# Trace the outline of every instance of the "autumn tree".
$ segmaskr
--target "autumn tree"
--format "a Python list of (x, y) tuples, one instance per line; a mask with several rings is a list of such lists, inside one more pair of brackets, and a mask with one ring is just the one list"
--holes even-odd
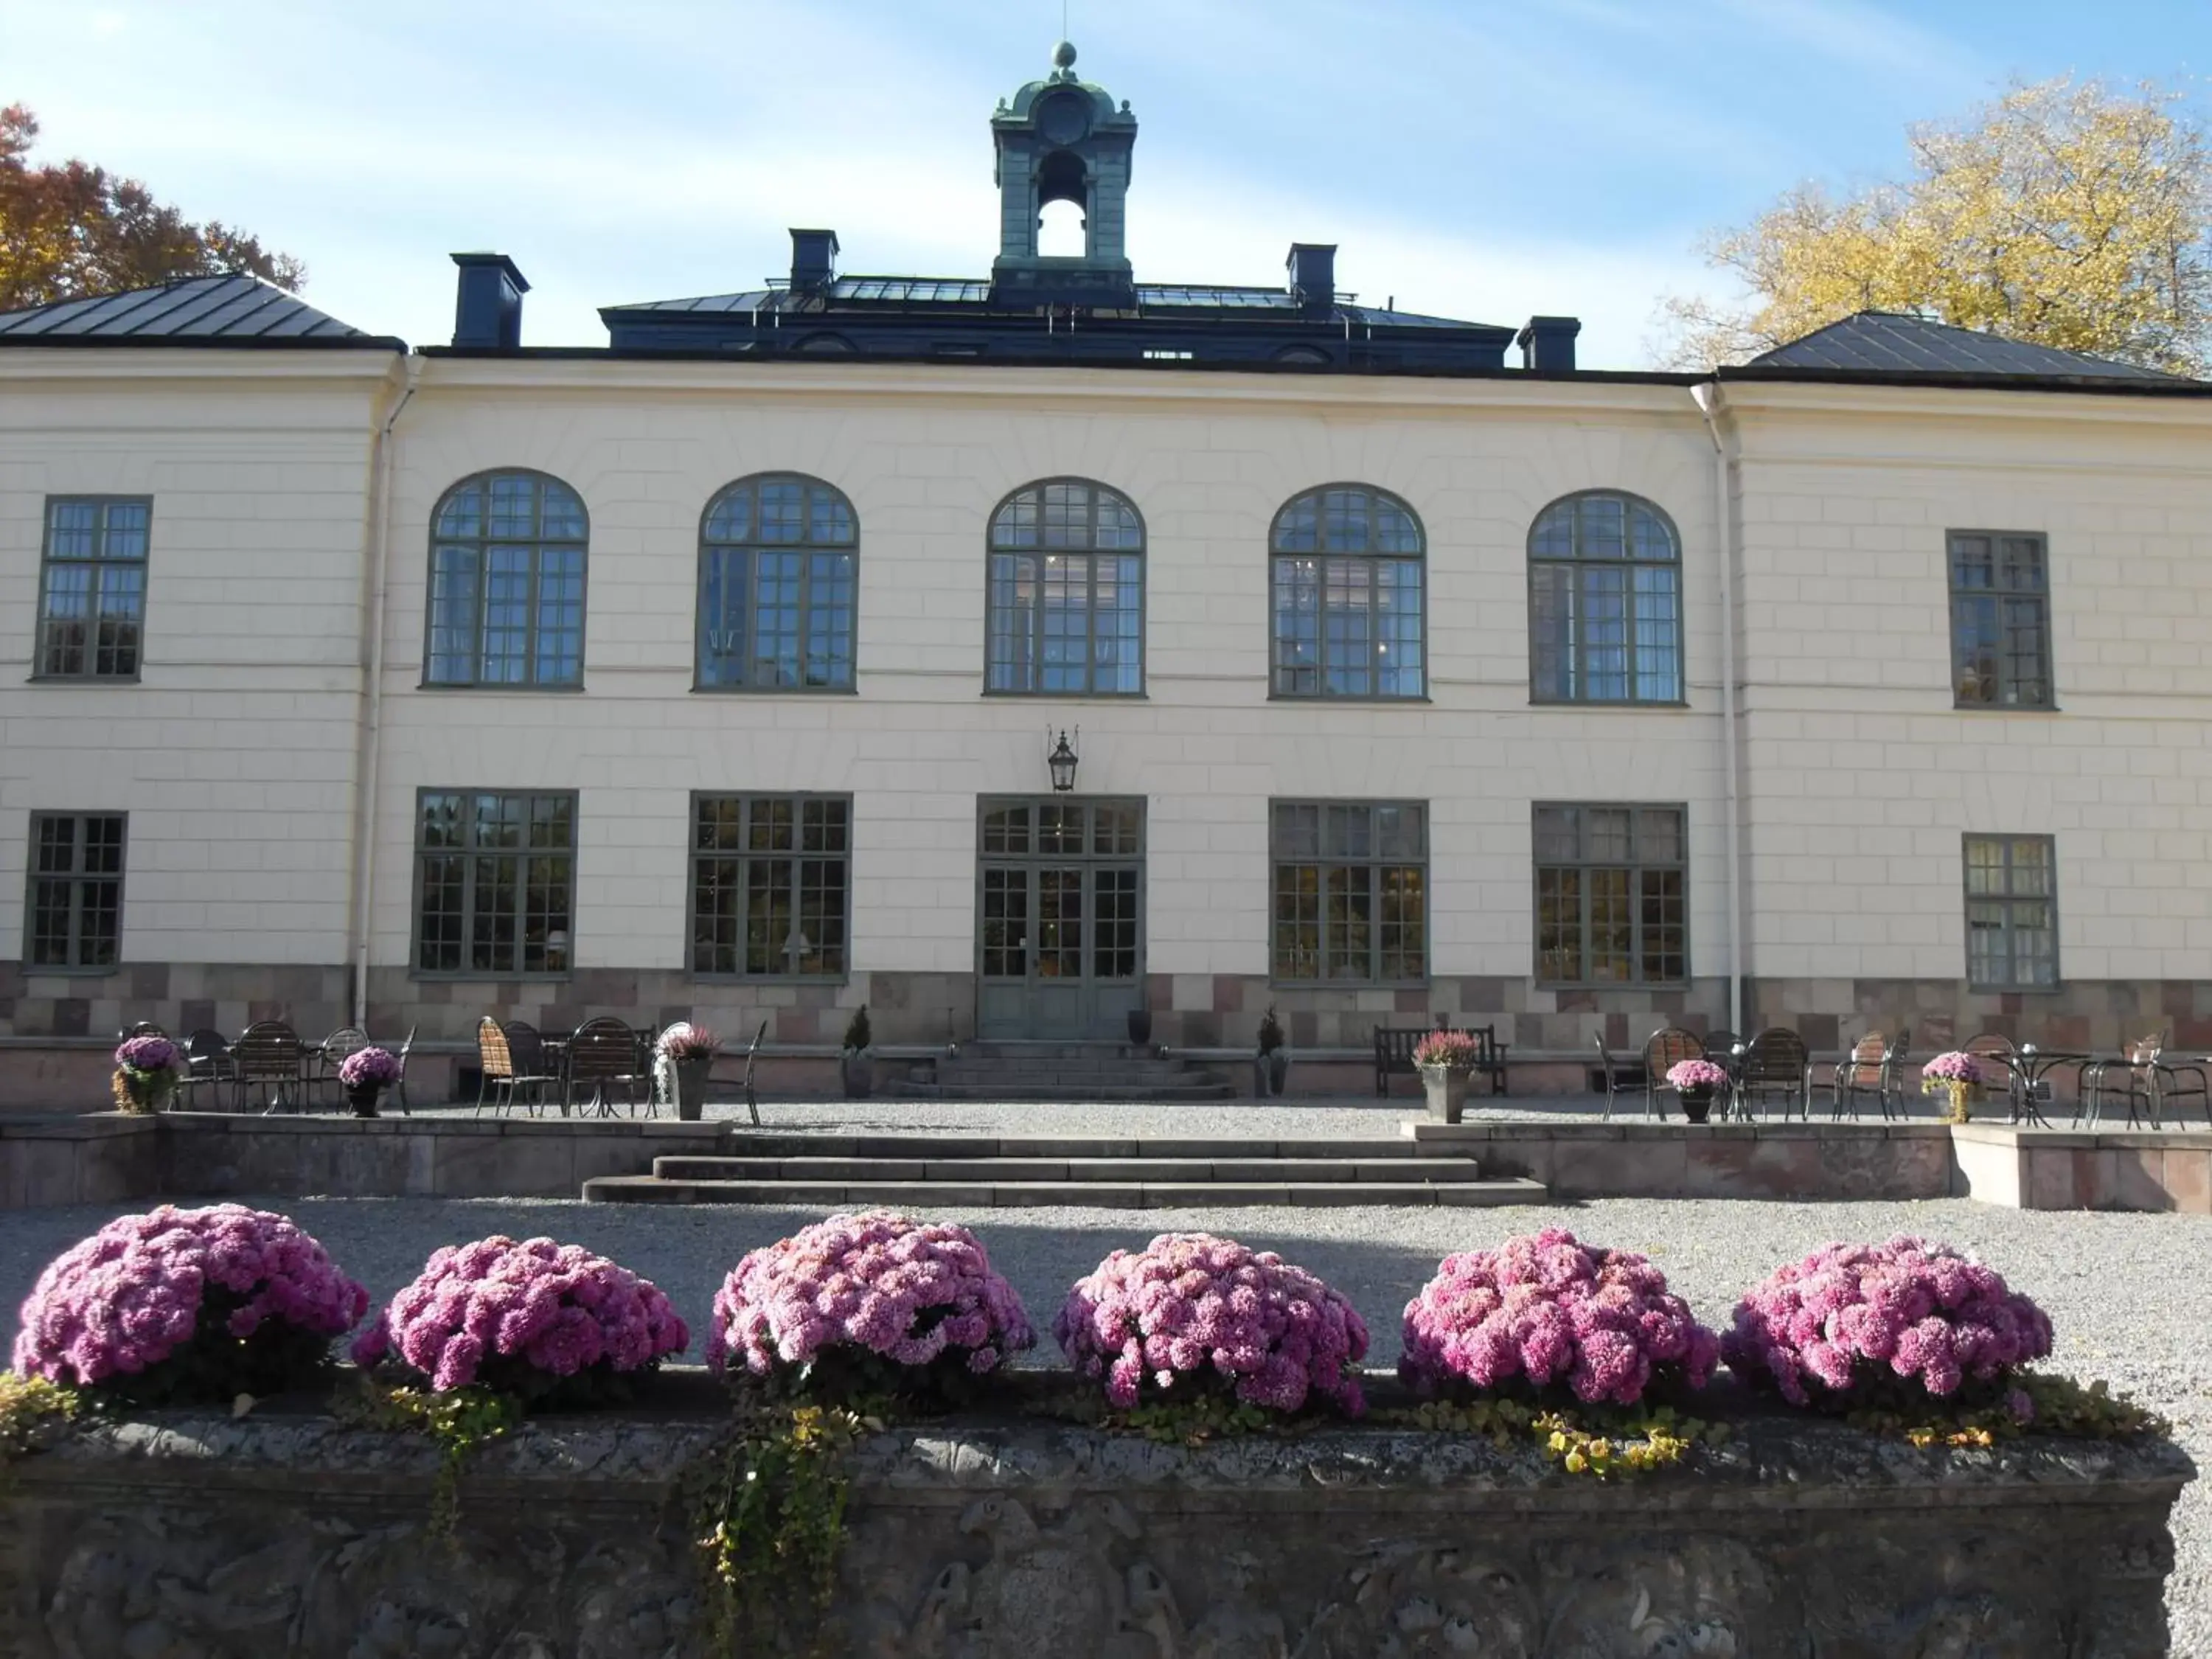
[(36, 167), (27, 159), (40, 130), (32, 112), (20, 105), (0, 109), (0, 311), (149, 286), (186, 277), (246, 270), (290, 290), (300, 287), (305, 270), (295, 258), (264, 250), (257, 239), (217, 222), (191, 224), (177, 209), (159, 203), (144, 185), (76, 160)]
[(1747, 297), (1734, 305), (1677, 296), (1662, 301), (1662, 358), (1672, 367), (1698, 368), (1747, 359), (1862, 309), (1911, 312), (2012, 338), (2195, 375), (2212, 360), (2212, 189), (2203, 130), (2178, 106), (2179, 96), (2148, 83), (2129, 94), (2065, 79), (2016, 87), (1958, 125), (1923, 125), (1909, 129), (1915, 176), (1839, 198), (1814, 184), (1792, 191), (1747, 227), (1716, 234), (1703, 249), (1709, 263), (1741, 278)]

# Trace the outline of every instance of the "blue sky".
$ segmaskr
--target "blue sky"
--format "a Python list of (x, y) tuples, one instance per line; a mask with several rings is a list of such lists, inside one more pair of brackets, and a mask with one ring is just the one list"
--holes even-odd
[[(597, 305), (750, 287), (787, 268), (789, 225), (836, 228), (847, 272), (982, 275), (996, 247), (988, 116), (997, 99), (1048, 69), (1061, 0), (531, 0), (496, 4), (465, 0), (0, 0), (0, 100), (29, 103), (45, 125), (44, 158), (76, 154), (142, 179), (193, 216), (235, 222), (308, 264), (307, 298), (356, 325), (435, 343), (451, 332), (453, 249), (498, 248), (528, 274), (527, 343), (604, 344)], [(1275, 283), (1292, 240), (1340, 242), (1340, 283), (1376, 302), (1506, 324), (1538, 312), (1580, 314), (1586, 366), (1640, 366), (1660, 293), (1717, 287), (1693, 254), (1701, 231), (1742, 221), (1791, 185), (1816, 177), (1844, 186), (1903, 171), (1906, 122), (1960, 112), (2015, 78), (2072, 73), (2182, 85), (2201, 110), (2212, 64), (2212, 4), (2197, 0), (1069, 0), (1080, 71), (1132, 103), (1139, 120), (1129, 246), (1140, 280)]]

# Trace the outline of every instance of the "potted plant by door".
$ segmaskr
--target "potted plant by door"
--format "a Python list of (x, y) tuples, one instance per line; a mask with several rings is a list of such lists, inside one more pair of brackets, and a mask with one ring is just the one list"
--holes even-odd
[(1127, 1030), (1131, 1046), (1144, 1050), (1150, 1045), (1153, 1023), (1152, 1012), (1146, 1004), (1141, 1002), (1127, 1012)]
[(1441, 1028), (1425, 1036), (1414, 1049), (1412, 1060), (1422, 1077), (1430, 1118), (1447, 1123), (1461, 1122), (1473, 1073), (1480, 1056), (1480, 1043), (1471, 1033)]
[(664, 1030), (656, 1042), (655, 1086), (658, 1097), (674, 1105), (679, 1121), (695, 1121), (702, 1120), (705, 1093), (712, 1061), (720, 1047), (718, 1036), (707, 1028), (680, 1022)]
[(868, 1098), (872, 1091), (872, 1064), (870, 1055), (873, 1037), (866, 1004), (856, 1009), (844, 1033), (841, 1057), (841, 1069), (844, 1093), (847, 1098)]
[(161, 1111), (175, 1092), (183, 1064), (182, 1050), (167, 1036), (149, 1034), (127, 1039), (115, 1050), (112, 1091), (118, 1108), (127, 1113), (149, 1114)]
[(378, 1117), (377, 1102), (381, 1091), (397, 1079), (399, 1074), (399, 1061), (389, 1050), (372, 1044), (347, 1055), (339, 1066), (338, 1079), (355, 1115), (364, 1118)]
[(1725, 1068), (1713, 1061), (1699, 1059), (1690, 1059), (1675, 1063), (1666, 1073), (1667, 1083), (1677, 1091), (1687, 1121), (1694, 1125), (1706, 1123), (1716, 1091), (1727, 1085), (1729, 1077)]
[(1283, 1030), (1274, 1006), (1271, 1005), (1265, 1010), (1257, 1029), (1257, 1050), (1254, 1063), (1254, 1093), (1257, 1098), (1281, 1093), (1286, 1076), (1289, 1059)]

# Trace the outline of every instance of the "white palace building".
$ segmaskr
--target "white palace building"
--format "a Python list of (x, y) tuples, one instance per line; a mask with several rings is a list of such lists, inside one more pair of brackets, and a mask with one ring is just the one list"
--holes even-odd
[[(485, 1012), (559, 1030), (592, 1015), (697, 1019), (790, 1056), (828, 1054), (860, 1004), (888, 1051), (994, 1037), (1115, 1038), (1140, 1006), (1173, 1049), (1247, 1052), (1273, 1005), (1311, 1088), (1359, 1086), (1376, 1024), (1486, 1024), (1510, 1045), (1516, 1088), (1581, 1087), (1595, 1036), (1632, 1051), (1653, 1026), (1797, 1030), (1814, 1051), (1909, 1024), (1917, 1053), (1983, 1031), (2100, 1048), (2157, 1030), (2212, 1043), (2212, 386), (1896, 315), (1865, 313), (1713, 375), (1580, 370), (1571, 318), (1502, 328), (1377, 308), (1334, 288), (1331, 246), (1297, 244), (1278, 289), (1140, 283), (1123, 252), (1136, 119), (1061, 51), (990, 119), (1004, 214), (989, 276), (948, 279), (841, 275), (833, 233), (795, 230), (790, 273), (750, 292), (606, 307), (604, 348), (520, 346), (524, 276), (504, 255), (460, 254), (453, 343), (424, 349), (361, 331), (241, 275), (0, 315), (0, 1099), (17, 1106), (93, 1103), (118, 1029), (349, 1024), (458, 1058)], [(1054, 201), (1082, 210), (1085, 252), (1040, 255), (1039, 213)]]

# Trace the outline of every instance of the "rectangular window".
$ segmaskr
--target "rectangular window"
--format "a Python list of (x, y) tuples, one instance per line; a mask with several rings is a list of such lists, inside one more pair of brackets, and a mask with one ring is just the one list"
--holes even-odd
[(694, 796), (691, 853), (691, 971), (700, 976), (841, 977), (848, 972), (851, 805), (842, 797), (708, 795)]
[(26, 963), (29, 968), (65, 970), (112, 969), (118, 961), (126, 817), (122, 814), (33, 813), (31, 820), (31, 846), (26, 911)]
[(1273, 901), (1273, 977), (1282, 981), (1391, 984), (1421, 983), (1427, 978), (1425, 895), (1427, 860), (1425, 804), (1411, 802), (1278, 802), (1270, 809)]
[(2045, 538), (2035, 534), (1954, 532), (1948, 540), (1955, 706), (1965, 708), (1996, 707), (2047, 708), (2054, 706)]
[(1976, 989), (2050, 989), (2058, 984), (2055, 842), (2051, 836), (1968, 836), (1964, 838), (1964, 857), (1968, 979)]
[(52, 498), (46, 504), (35, 673), (41, 678), (132, 680), (140, 668), (151, 501), (142, 498)]
[(417, 798), (416, 970), (421, 974), (490, 976), (562, 974), (571, 967), (576, 803), (574, 792), (483, 793), (422, 790)]
[(1687, 980), (1686, 809), (1680, 806), (1538, 804), (1534, 810), (1537, 979), (1541, 983), (1581, 985), (1675, 983)]

